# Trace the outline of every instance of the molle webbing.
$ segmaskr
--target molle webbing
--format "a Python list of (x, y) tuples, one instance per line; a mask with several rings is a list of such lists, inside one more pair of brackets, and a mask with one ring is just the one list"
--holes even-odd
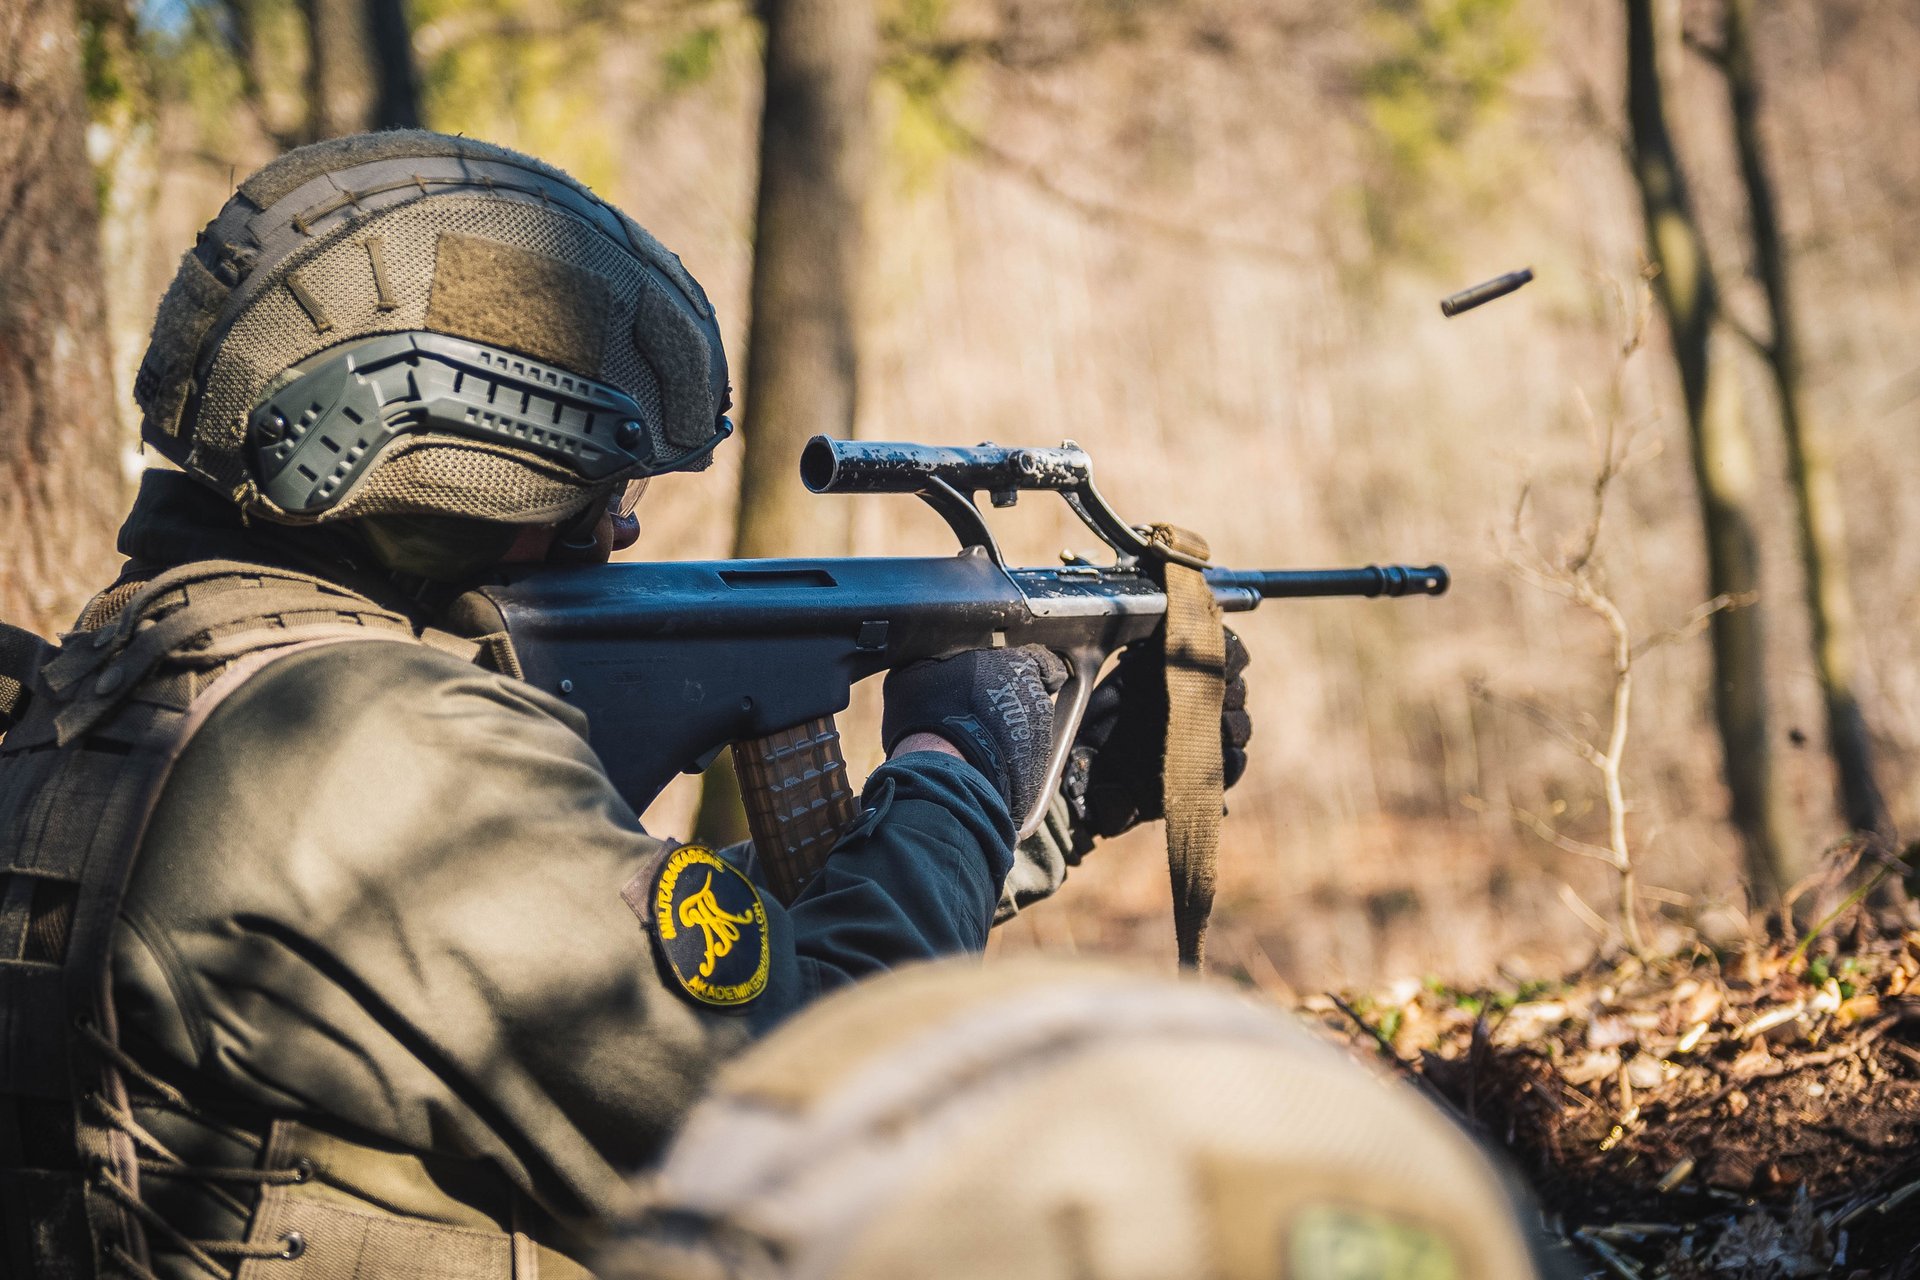
[(93, 727), (141, 687), (163, 660), (192, 672), (209, 672), (249, 652), (319, 639), (352, 638), (380, 632), (410, 639), (414, 631), (408, 620), (324, 580), (289, 571), (231, 562), (202, 562), (159, 576), (139, 591), (120, 612), (117, 622), (84, 636), (73, 637), (42, 673), (49, 691), (63, 704), (53, 721), (58, 745), (65, 746)]
[(86, 620), (103, 624), (72, 635), (23, 673), (24, 714), (0, 740), (0, 1097), (0, 1198), (9, 1268), (63, 1280), (144, 1263), (139, 1154), (123, 1117), (130, 1103), (109, 988), (110, 943), (145, 824), (174, 760), (213, 706), (267, 660), (307, 644), (352, 638), (412, 639), (408, 620), (317, 578), (257, 565), (204, 561), (162, 574), (131, 592), (120, 611), (90, 610)]

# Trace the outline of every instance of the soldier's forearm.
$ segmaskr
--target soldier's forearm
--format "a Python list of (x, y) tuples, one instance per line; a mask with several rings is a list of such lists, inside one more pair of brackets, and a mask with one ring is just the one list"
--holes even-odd
[(908, 962), (982, 949), (1012, 856), (1012, 821), (1001, 798), (974, 768), (944, 753), (921, 752), (884, 764), (869, 781), (866, 796), (870, 811), (789, 908), (798, 956), (812, 981), (823, 991)]

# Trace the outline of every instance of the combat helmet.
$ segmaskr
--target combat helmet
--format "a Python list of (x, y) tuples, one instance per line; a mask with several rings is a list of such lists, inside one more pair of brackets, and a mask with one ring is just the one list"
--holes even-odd
[(595, 1266), (605, 1280), (944, 1280), (989, 1275), (1004, 1280), (1269, 1280), (1393, 1276), (1416, 1280), (1527, 1280), (1560, 1272), (1523, 1197), (1459, 1129), (1411, 1090), (1357, 1063), (1282, 1013), (1222, 984), (1177, 981), (1098, 966), (1033, 959), (984, 965), (961, 959), (901, 970), (826, 998), (736, 1060), (691, 1115), (642, 1195), (646, 1207)]
[(288, 526), (379, 517), (456, 517), (507, 524), (558, 523), (601, 509), (623, 484), (666, 471), (699, 468), (729, 431), (727, 366), (711, 303), (678, 258), (629, 218), (560, 170), (497, 145), (425, 131), (399, 130), (330, 140), (290, 151), (245, 181), (200, 235), (163, 299), (135, 386), (145, 444), (255, 517)]

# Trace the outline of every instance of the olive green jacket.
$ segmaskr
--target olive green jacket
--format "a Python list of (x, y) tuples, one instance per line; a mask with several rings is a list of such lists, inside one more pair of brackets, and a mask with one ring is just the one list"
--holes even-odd
[[(314, 648), (274, 662), (222, 703), (187, 746), (161, 795), (126, 897), (113, 974), (124, 1039), (140, 1060), (231, 1118), (297, 1116), (365, 1141), (489, 1164), (558, 1216), (606, 1212), (624, 1199), (627, 1175), (652, 1160), (720, 1058), (821, 991), (909, 960), (981, 948), (1011, 860), (1011, 819), (979, 773), (947, 755), (910, 755), (880, 768), (867, 785), (868, 819), (788, 910), (767, 898), (773, 972), (764, 995), (737, 1011), (700, 1007), (677, 988), (622, 893), (662, 850), (615, 791), (586, 740), (586, 716), (539, 690), (400, 637)], [(172, 475), (147, 486), (122, 548), (145, 564), (235, 552), (230, 517)], [(268, 553), (260, 534), (236, 549)]]

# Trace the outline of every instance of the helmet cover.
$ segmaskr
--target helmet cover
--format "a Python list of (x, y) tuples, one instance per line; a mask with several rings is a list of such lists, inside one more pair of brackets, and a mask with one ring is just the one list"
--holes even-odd
[(162, 303), (135, 387), (145, 443), (249, 512), (281, 523), (308, 524), (379, 515), (443, 515), (512, 523), (558, 522), (580, 514), (632, 478), (700, 466), (727, 431), (728, 372), (711, 304), (682, 263), (634, 222), (556, 168), (492, 144), (414, 129), (333, 139), (289, 152), (244, 182), (188, 253)]
[(735, 1061), (691, 1115), (643, 1195), (647, 1207), (595, 1267), (607, 1280), (877, 1280), (906, 1275), (928, 1280), (989, 1275), (1017, 1280), (1152, 1280), (1175, 1275), (1316, 1280), (1379, 1274), (1435, 1280), (1534, 1280), (1540, 1273), (1528, 1211), (1490, 1161), (1434, 1107), (1318, 1040), (1279, 1009), (1261, 1006), (1222, 984), (1179, 982), (1088, 965), (954, 960), (883, 975), (823, 1000)]

